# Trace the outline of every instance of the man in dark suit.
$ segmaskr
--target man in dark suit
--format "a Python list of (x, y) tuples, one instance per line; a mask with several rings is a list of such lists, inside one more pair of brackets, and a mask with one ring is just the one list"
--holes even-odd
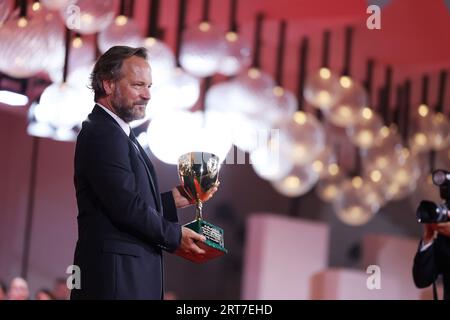
[[(75, 175), (74, 179), (78, 208), (78, 239), (75, 252), (74, 262), (81, 270), (81, 288), (72, 290), (71, 299), (163, 299), (163, 268), (162, 249), (171, 252), (179, 250), (196, 254), (204, 254), (204, 250), (196, 245), (196, 241), (205, 241), (204, 237), (178, 224), (177, 209), (193, 204), (183, 196), (183, 189), (179, 186), (168, 192), (160, 194), (156, 175), (152, 164), (132, 133), (128, 123), (144, 117), (146, 106), (150, 98), (151, 70), (147, 60), (146, 49), (117, 46), (111, 48), (97, 60), (91, 75), (91, 84), (94, 91), (96, 104), (92, 112), (84, 123), (78, 136), (75, 155)], [(209, 197), (218, 189), (214, 188)]]
[(450, 222), (443, 222), (441, 223), (434, 223), (424, 224), (424, 233), (417, 252), (414, 259), (413, 272), (414, 283), (419, 288), (424, 288), (434, 283), (438, 275), (442, 275), (444, 291), (444, 300), (450, 300)]

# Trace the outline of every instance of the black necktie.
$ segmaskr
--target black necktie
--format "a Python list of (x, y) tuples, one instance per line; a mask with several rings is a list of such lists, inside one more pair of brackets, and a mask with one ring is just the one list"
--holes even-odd
[(134, 145), (136, 147), (142, 162), (143, 162), (146, 169), (147, 169), (150, 176), (150, 182), (154, 192), (155, 192), (155, 196), (158, 208), (159, 210), (161, 207), (161, 202), (158, 187), (156, 174), (153, 166), (150, 160), (145, 152), (138, 142), (133, 130), (130, 130), (130, 136), (129, 134), (130, 139)]

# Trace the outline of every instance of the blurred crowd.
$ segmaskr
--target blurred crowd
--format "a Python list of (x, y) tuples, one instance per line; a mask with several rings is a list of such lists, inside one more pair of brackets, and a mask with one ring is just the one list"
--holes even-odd
[[(42, 288), (36, 291), (34, 295), (30, 292), (27, 281), (25, 279), (18, 277), (12, 279), (8, 287), (6, 283), (0, 280), (0, 300), (70, 300), (70, 289), (68, 289), (65, 278), (59, 278), (55, 279), (52, 289), (46, 288)], [(167, 291), (164, 296), (164, 300), (177, 300), (177, 295), (172, 291)]]
[(27, 281), (25, 279), (18, 277), (12, 279), (8, 286), (4, 281), (0, 281), (0, 300), (68, 300), (70, 296), (70, 291), (67, 286), (65, 278), (59, 278), (55, 279), (52, 289), (46, 288), (41, 288), (34, 293), (34, 295), (30, 292)]

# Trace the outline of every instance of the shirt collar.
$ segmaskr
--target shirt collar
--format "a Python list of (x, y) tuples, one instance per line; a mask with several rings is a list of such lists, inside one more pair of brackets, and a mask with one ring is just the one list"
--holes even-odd
[(97, 105), (98, 105), (110, 115), (119, 125), (126, 134), (128, 136), (130, 135), (130, 131), (131, 131), (129, 124), (127, 123), (122, 119), (110, 110), (105, 107), (99, 103), (97, 101)]

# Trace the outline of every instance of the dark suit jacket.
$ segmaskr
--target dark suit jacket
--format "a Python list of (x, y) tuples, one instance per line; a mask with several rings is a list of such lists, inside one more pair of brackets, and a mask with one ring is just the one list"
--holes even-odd
[(175, 204), (171, 192), (159, 194), (157, 179), (150, 161), (140, 146), (140, 152), (115, 120), (100, 107), (96, 105), (82, 127), (77, 139), (75, 155), (75, 174), (74, 179), (78, 208), (78, 239), (73, 263), (81, 268), (81, 289), (72, 289), (71, 299), (161, 299), (163, 294), (163, 268), (162, 249), (172, 252), (179, 246), (181, 239), (181, 228), (178, 222)]
[(419, 248), (414, 259), (413, 272), (413, 276), (415, 284), (418, 288), (424, 288), (431, 285), (440, 273), (442, 276), (444, 291), (444, 300), (450, 300), (450, 238), (440, 235), (436, 238), (432, 245), (423, 252), (420, 251), (421, 245), (419, 243)]

